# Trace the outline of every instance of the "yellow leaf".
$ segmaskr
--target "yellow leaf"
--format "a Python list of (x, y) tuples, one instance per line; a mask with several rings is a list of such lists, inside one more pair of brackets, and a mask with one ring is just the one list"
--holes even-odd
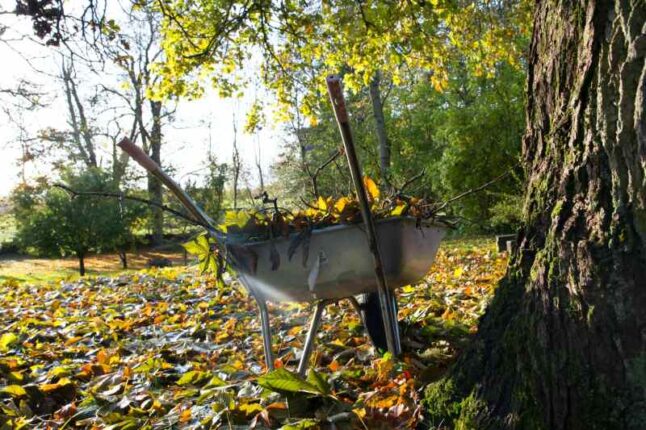
[(334, 206), (335, 210), (340, 213), (341, 213), (346, 206), (350, 201), (347, 197), (342, 197), (338, 199)]
[(97, 357), (96, 358), (98, 363), (101, 364), (107, 364), (107, 361), (109, 357), (107, 352), (104, 348), (97, 353)]
[(9, 394), (14, 397), (22, 397), (27, 395), (27, 393), (23, 387), (18, 385), (10, 385), (2, 388), (0, 391), (1, 392)]
[(243, 228), (247, 223), (251, 217), (249, 213), (245, 211), (227, 211), (225, 214), (225, 218), (223, 223), (218, 227), (223, 228), (229, 231), (230, 227), (234, 227)]
[(4, 352), (8, 350), (10, 346), (17, 342), (18, 340), (18, 336), (13, 333), (9, 332), (3, 334), (0, 338), (0, 351)]
[(66, 386), (72, 384), (72, 381), (68, 378), (61, 378), (57, 383), (49, 384), (43, 384), (39, 386), (40, 391), (44, 393), (55, 391), (64, 386)]
[(379, 189), (374, 181), (370, 178), (366, 176), (363, 179), (364, 184), (366, 191), (367, 192), (369, 196), (373, 201), (379, 199), (380, 193)]
[(448, 308), (446, 308), (446, 309), (442, 315), (441, 318), (445, 320), (453, 320), (455, 317), (455, 313), (453, 312)]
[(365, 408), (356, 408), (351, 411), (359, 418), (363, 418), (366, 416), (366, 412)]
[(237, 408), (243, 413), (248, 416), (261, 411), (263, 410), (263, 407), (258, 403), (249, 403), (247, 404), (242, 404)]
[(339, 363), (335, 360), (333, 360), (328, 366), (328, 367), (332, 372), (336, 372), (341, 367)]
[(183, 423), (188, 422), (191, 418), (191, 409), (185, 409), (185, 410), (181, 412), (179, 419), (180, 422)]
[(394, 216), (399, 216), (402, 214), (406, 207), (406, 205), (402, 203), (402, 204), (397, 205), (391, 212), (391, 215)]
[(328, 210), (328, 206), (325, 200), (320, 196), (319, 195), (317, 202), (317, 206), (320, 211), (326, 211)]
[(459, 267), (455, 269), (453, 275), (456, 278), (460, 278), (463, 273), (463, 267)]
[(76, 336), (68, 339), (64, 344), (65, 346), (69, 346), (77, 342), (83, 338), (80, 336)]
[(412, 293), (416, 290), (415, 289), (414, 287), (410, 285), (405, 285), (407, 286), (402, 287), (402, 292), (405, 293)]

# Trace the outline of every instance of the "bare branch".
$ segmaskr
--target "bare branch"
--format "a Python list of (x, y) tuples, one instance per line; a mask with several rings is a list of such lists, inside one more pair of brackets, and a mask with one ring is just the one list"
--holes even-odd
[(126, 195), (122, 193), (117, 193), (97, 191), (78, 191), (71, 188), (64, 184), (56, 183), (53, 187), (61, 188), (70, 194), (74, 198), (78, 196), (91, 196), (115, 198), (136, 201), (151, 206), (157, 207), (178, 217), (183, 219), (187, 222), (207, 228), (213, 228), (198, 221), (183, 213), (162, 204), (149, 200), (134, 196)]

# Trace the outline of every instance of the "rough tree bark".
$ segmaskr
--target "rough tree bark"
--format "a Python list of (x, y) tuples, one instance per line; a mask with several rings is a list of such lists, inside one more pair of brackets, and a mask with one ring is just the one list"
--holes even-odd
[(646, 3), (642, 0), (584, 0), (578, 1), (540, 0), (536, 6), (534, 30), (529, 59), (527, 127), (523, 151), (529, 181), (525, 206), (525, 225), (519, 233), (519, 250), (511, 257), (510, 266), (480, 324), (478, 336), (447, 378), (429, 387), (426, 395), (430, 424), (449, 423), (469, 428), (570, 429), (646, 429), (646, 64)]

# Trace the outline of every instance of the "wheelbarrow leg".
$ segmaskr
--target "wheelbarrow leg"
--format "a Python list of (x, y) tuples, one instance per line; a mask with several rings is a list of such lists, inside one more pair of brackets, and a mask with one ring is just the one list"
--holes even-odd
[(269, 319), (269, 315), (266, 302), (260, 299), (256, 299), (259, 308), (261, 321), (261, 328), (263, 339), (264, 350), (266, 366), (269, 371), (274, 370), (274, 361), (272, 349), (272, 337), (270, 324)]
[(397, 355), (401, 354), (402, 351), (398, 319), (398, 314), (397, 297), (395, 291), (391, 291), (390, 298), (391, 296), (391, 310), (394, 317), (391, 321), (392, 327), (392, 331), (394, 339), (394, 345)]
[[(387, 344), (384, 330), (387, 325), (380, 306), (379, 298), (377, 293), (368, 293), (360, 296), (359, 301), (353, 297), (358, 306), (358, 310), (365, 330), (373, 345), (378, 349), (387, 350)], [(401, 346), (398, 321), (396, 317), (397, 315), (397, 301), (396, 296), (393, 292), (391, 299), (392, 312), (395, 317), (391, 327), (396, 351), (401, 352)]]
[(306, 371), (309, 360), (313, 350), (316, 337), (324, 309), (331, 302), (328, 300), (321, 300), (316, 305), (314, 314), (308, 331), (301, 358), (299, 363), (298, 370), (299, 375), (304, 376)]

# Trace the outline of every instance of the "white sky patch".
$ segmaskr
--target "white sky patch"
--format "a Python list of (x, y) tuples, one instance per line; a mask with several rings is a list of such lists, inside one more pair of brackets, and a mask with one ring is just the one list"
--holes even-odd
[[(162, 163), (173, 167), (177, 178), (183, 183), (194, 172), (202, 169), (211, 140), (211, 147), (219, 162), (231, 163), (234, 136), (232, 120), (234, 113), (237, 121), (237, 140), (240, 154), (252, 186), (258, 183), (257, 170), (255, 166), (256, 140), (261, 144), (261, 161), (266, 183), (270, 177), (270, 167), (276, 160), (285, 138), (280, 126), (272, 127), (270, 117), (265, 128), (255, 137), (243, 133), (246, 114), (256, 97), (262, 98), (267, 97), (250, 88), (241, 99), (221, 99), (214, 90), (208, 90), (202, 99), (194, 101), (183, 100), (178, 103), (173, 122), (163, 129)], [(37, 85), (39, 91), (46, 94), (45, 99), (49, 102), (47, 107), (30, 112), (22, 112), (22, 121), (26, 128), (28, 137), (35, 137), (40, 129), (51, 127), (63, 130), (68, 128), (67, 108), (63, 96), (62, 85), (56, 77), (60, 67), (60, 61), (56, 49), (44, 47), (33, 41), (31, 22), (28, 18), (2, 14), (0, 22), (10, 28), (0, 38), (0, 57), (3, 63), (0, 67), (0, 89), (15, 88), (22, 79)], [(7, 196), (20, 180), (22, 173), (17, 161), (21, 156), (21, 150), (17, 140), (20, 130), (0, 111), (0, 196)], [(92, 93), (98, 81), (118, 87), (119, 79), (115, 73), (107, 73), (101, 76), (79, 71), (78, 83), (81, 91), (86, 94)], [(28, 163), (27, 176), (51, 175), (50, 167), (37, 161)], [(3, 94), (0, 99), (3, 108), (9, 108), (16, 119), (21, 115), (18, 109), (11, 108), (12, 100)], [(107, 140), (97, 139), (100, 147), (98, 157), (109, 157), (110, 149)], [(12, 11), (15, 4), (13, 0), (0, 0), (0, 11)], [(101, 120), (108, 120), (105, 113)]]

